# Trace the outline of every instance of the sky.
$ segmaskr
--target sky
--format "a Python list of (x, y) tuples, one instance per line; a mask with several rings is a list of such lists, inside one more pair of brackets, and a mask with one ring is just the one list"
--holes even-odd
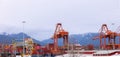
[[(58, 23), (62, 23), (64, 29), (70, 33), (71, 34), (82, 34), (90, 32), (98, 32), (102, 24), (107, 24), (109, 28), (110, 29), (115, 31), (116, 29), (120, 24), (120, 1), (118, 0), (0, 0), (0, 33), (6, 32), (10, 34), (13, 33), (18, 33), (23, 31), (23, 26), (24, 28), (24, 32), (34, 38), (41, 41), (47, 39), (49, 39), (53, 35), (55, 28), (56, 24)], [(23, 24), (22, 21), (26, 21), (27, 22)], [(111, 24), (114, 23), (114, 25)]]

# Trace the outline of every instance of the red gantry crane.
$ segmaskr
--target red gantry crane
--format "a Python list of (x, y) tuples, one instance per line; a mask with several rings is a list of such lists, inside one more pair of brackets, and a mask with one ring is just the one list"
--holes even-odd
[[(109, 30), (106, 24), (103, 24), (99, 32), (99, 36), (98, 36), (92, 39), (94, 40), (99, 39), (100, 41), (100, 48), (103, 49), (115, 49), (116, 41), (116, 36), (118, 36), (116, 32), (111, 32), (113, 31)], [(107, 40), (105, 39), (108, 39), (108, 43), (106, 43)], [(103, 39), (104, 39), (104, 40), (103, 41)]]
[(64, 46), (67, 46), (68, 44), (68, 32), (64, 30), (61, 23), (57, 23), (55, 31), (53, 36), (54, 44), (54, 52), (57, 52), (59, 47), (58, 46), (58, 38), (63, 38), (63, 42)]

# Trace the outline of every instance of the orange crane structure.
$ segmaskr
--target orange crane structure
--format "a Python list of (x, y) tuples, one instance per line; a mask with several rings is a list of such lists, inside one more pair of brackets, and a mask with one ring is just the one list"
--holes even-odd
[(68, 45), (68, 35), (69, 33), (63, 29), (62, 24), (61, 23), (57, 23), (55, 31), (52, 39), (54, 40), (54, 52), (57, 52), (59, 48), (58, 45), (58, 40), (59, 38), (63, 38), (63, 41), (64, 47)]
[[(120, 44), (116, 44), (116, 37), (119, 36), (120, 36), (120, 34), (116, 32), (114, 32), (108, 29), (107, 25), (105, 24), (103, 24), (99, 32), (99, 36), (98, 36), (92, 39), (94, 40), (99, 39), (100, 41), (100, 48), (103, 49), (116, 49), (120, 48)], [(108, 40), (109, 41), (106, 40), (107, 38)], [(108, 43), (107, 44), (107, 42), (108, 42)]]

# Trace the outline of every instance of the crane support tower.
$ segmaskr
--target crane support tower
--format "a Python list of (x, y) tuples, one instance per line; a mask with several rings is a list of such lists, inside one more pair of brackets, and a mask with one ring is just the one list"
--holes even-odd
[(61, 23), (57, 23), (53, 37), (54, 43), (54, 51), (58, 51), (58, 38), (63, 38), (63, 41), (64, 47), (68, 45), (68, 32), (64, 30)]
[[(93, 40), (99, 39), (100, 40), (100, 47), (101, 49), (116, 49), (116, 46), (120, 46), (118, 44), (116, 44), (116, 37), (119, 36), (118, 33), (114, 32), (108, 29), (107, 25), (105, 24), (102, 25), (101, 29), (99, 30), (99, 36), (95, 38), (93, 38)], [(107, 41), (108, 38), (108, 41)], [(107, 43), (108, 42), (108, 43)]]

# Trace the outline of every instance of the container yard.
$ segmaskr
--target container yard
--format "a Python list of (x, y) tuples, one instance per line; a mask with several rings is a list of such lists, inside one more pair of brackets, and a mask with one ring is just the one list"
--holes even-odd
[[(120, 55), (120, 40), (115, 40), (117, 39), (115, 38), (120, 36), (120, 33), (118, 33), (119, 27), (117, 28), (117, 32), (116, 32), (109, 30), (109, 27), (108, 29), (107, 24), (103, 24), (100, 29), (99, 32), (98, 36), (93, 37), (92, 40), (97, 41), (95, 40), (99, 40), (100, 44), (99, 45), (99, 50), (95, 49), (94, 45), (93, 44), (89, 45), (88, 44), (85, 49), (85, 46), (82, 46), (79, 44), (72, 44), (68, 43), (71, 42), (67, 39), (69, 39), (69, 32), (68, 32), (63, 28), (61, 23), (57, 23), (55, 29), (54, 33), (51, 37), (51, 39), (55, 42), (51, 43), (50, 43), (46, 45), (42, 46), (39, 44), (35, 43), (32, 39), (33, 38), (24, 38), (24, 42), (23, 39), (20, 43), (20, 41), (18, 42), (14, 40), (12, 43), (13, 44), (7, 44), (3, 43), (5, 44), (1, 43), (0, 45), (1, 49), (0, 50), (0, 56), (3, 57), (38, 57), (42, 56), (42, 57), (46, 56), (57, 57), (72, 57), (76, 56), (79, 57), (84, 56), (82, 57), (87, 56), (95, 57), (100, 56), (116, 56)], [(58, 45), (58, 40), (59, 38), (63, 38), (63, 45), (61, 46)], [(119, 43), (116, 43), (116, 41), (119, 41)], [(107, 40), (108, 38), (108, 42)]]

